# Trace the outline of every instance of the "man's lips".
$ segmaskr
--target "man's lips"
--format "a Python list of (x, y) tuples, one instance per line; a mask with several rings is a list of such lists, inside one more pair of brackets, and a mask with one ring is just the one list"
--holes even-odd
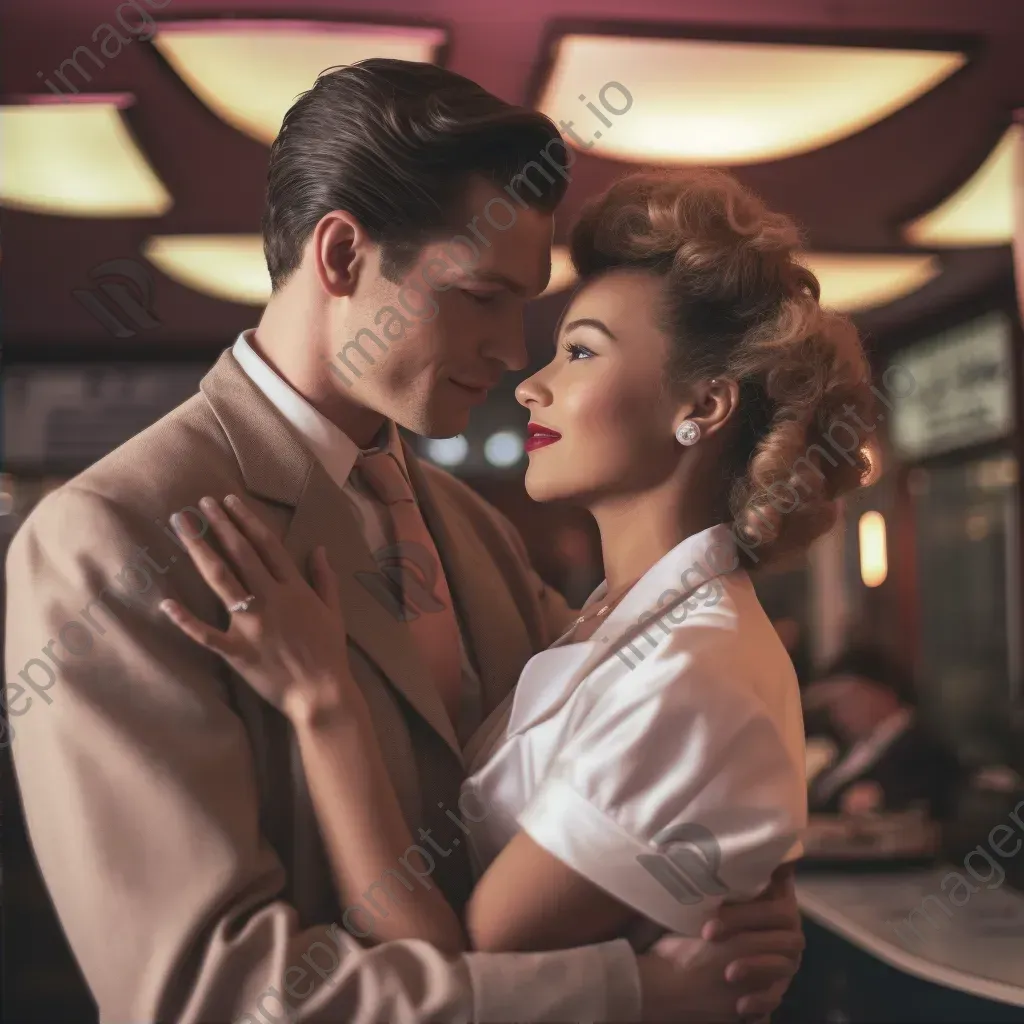
[(480, 401), (485, 400), (489, 392), (495, 386), (492, 382), (480, 385), (458, 381), (451, 377), (451, 382), (457, 386), (475, 400)]
[(527, 429), (528, 436), (524, 446), (525, 450), (529, 452), (554, 443), (560, 439), (561, 435), (556, 431), (536, 423), (529, 423)]

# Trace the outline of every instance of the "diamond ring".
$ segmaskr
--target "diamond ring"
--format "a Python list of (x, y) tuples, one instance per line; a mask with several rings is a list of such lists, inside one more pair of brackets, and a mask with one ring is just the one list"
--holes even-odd
[(228, 610), (233, 613), (236, 612), (243, 612), (247, 611), (250, 605), (256, 600), (255, 595), (250, 595), (228, 607)]

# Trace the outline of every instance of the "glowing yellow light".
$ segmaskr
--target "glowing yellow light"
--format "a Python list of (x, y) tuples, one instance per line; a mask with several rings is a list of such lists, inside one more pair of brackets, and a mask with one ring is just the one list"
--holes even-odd
[(42, 97), (31, 102), (0, 107), (0, 136), (3, 145), (0, 160), (0, 201), (4, 206), (46, 214), (85, 217), (148, 217), (164, 215), (172, 205), (172, 198), (136, 143), (120, 112), (134, 100), (128, 95), (86, 97)]
[(542, 294), (546, 295), (562, 291), (570, 287), (575, 283), (577, 276), (570, 259), (568, 247), (563, 245), (553, 245), (551, 255), (551, 277), (548, 285)]
[(178, 235), (150, 237), (143, 248), (144, 256), (166, 275), (192, 289), (219, 299), (255, 306), (265, 305), (270, 296), (271, 287), (260, 235)]
[(569, 121), (577, 139), (566, 133), (576, 147), (604, 157), (628, 161), (736, 165), (783, 158), (822, 147), (870, 126), (929, 91), (965, 63), (964, 55), (958, 52), (624, 37), (572, 34), (560, 39), (553, 68), (540, 97), (539, 108), (557, 122)]
[[(834, 254), (813, 252), (802, 254), (801, 259), (817, 276), (822, 288), (822, 304), (838, 311), (850, 313), (878, 307), (915, 291), (938, 275), (941, 270), (939, 260), (935, 256), (915, 254)], [(577, 278), (566, 246), (557, 245), (552, 248), (552, 271), (550, 284), (543, 294), (550, 294), (571, 287)]]
[(821, 301), (823, 305), (841, 312), (852, 313), (882, 306), (917, 290), (937, 276), (941, 269), (939, 260), (935, 256), (916, 254), (834, 254), (813, 252), (801, 257), (808, 267), (814, 271), (821, 285)]
[[(271, 285), (260, 234), (246, 235), (187, 235), (151, 237), (143, 247), (144, 256), (169, 277), (196, 291), (227, 301), (262, 307), (270, 299)], [(543, 294), (549, 294), (569, 287), (576, 278), (565, 246), (553, 246), (550, 284)]]
[(886, 525), (883, 515), (878, 512), (866, 512), (860, 517), (859, 526), (860, 567), (862, 580), (865, 586), (874, 588), (881, 585), (887, 577), (888, 568), (887, 559)]
[(181, 78), (204, 103), (227, 123), (263, 143), (270, 144), (278, 133), (285, 113), (299, 96), (310, 88), (323, 70), (373, 57), (382, 57), (432, 63), (447, 34), (440, 28), (284, 20), (202, 20), (194, 22), (163, 22), (153, 42)]
[(915, 244), (948, 247), (988, 246), (1009, 244), (1013, 235), (1014, 205), (1014, 151), (1024, 132), (1023, 126), (1015, 125), (1008, 129), (982, 165), (966, 183), (936, 208), (905, 227), (905, 236)]

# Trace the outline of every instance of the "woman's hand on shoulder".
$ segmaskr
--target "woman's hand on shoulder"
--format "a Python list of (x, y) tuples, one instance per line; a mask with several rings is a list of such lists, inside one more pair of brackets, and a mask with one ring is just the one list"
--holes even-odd
[(172, 523), (199, 573), (232, 614), (226, 632), (208, 625), (173, 599), (161, 603), (162, 610), (191, 639), (220, 656), (269, 702), (294, 720), (363, 699), (349, 670), (346, 630), (340, 602), (338, 584), (323, 547), (314, 550), (311, 567), (313, 586), (308, 585), (280, 540), (249, 506), (232, 494), (221, 503), (206, 497), (199, 504), (227, 558), (222, 557), (203, 537), (185, 528), (181, 521)]

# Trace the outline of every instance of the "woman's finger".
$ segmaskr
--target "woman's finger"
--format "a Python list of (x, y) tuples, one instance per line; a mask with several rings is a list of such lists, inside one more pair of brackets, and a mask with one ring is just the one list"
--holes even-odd
[(778, 981), (792, 979), (798, 968), (798, 963), (788, 956), (769, 954), (751, 956), (732, 963), (726, 968), (726, 980), (741, 986), (746, 992), (768, 987)]
[[(183, 513), (179, 513), (172, 517), (171, 522), (189, 555), (203, 579), (227, 608), (242, 600), (250, 593), (221, 555), (214, 550), (201, 536), (189, 534), (182, 526)], [(212, 515), (206, 510), (210, 517), (212, 526)]]
[(743, 932), (759, 930), (800, 930), (799, 912), (791, 900), (780, 895), (774, 895), (768, 899), (761, 897), (751, 901), (731, 904), (721, 904), (717, 909), (715, 917), (704, 925), (700, 936), (707, 940), (720, 940)]
[(772, 1013), (778, 1008), (784, 997), (789, 985), (788, 980), (778, 982), (761, 992), (744, 995), (737, 1002), (737, 1012), (744, 1017), (761, 1017)]
[(320, 545), (314, 551), (312, 559), (312, 572), (315, 591), (328, 608), (340, 614), (341, 610), (341, 602), (337, 576), (330, 564), (324, 546)]
[(177, 602), (171, 599), (165, 599), (158, 606), (176, 626), (192, 640), (222, 657), (230, 659), (233, 653), (233, 649), (229, 636), (199, 619)]
[(730, 938), (727, 942), (727, 953), (729, 960), (726, 970), (727, 979), (731, 978), (736, 971), (742, 972), (748, 963), (763, 963), (765, 957), (777, 958), (788, 961), (790, 974), (795, 973), (799, 966), (805, 944), (803, 934), (781, 929), (780, 931), (754, 931)]
[(221, 504), (210, 497), (203, 497), (198, 504), (207, 516), (211, 527), (224, 549), (240, 579), (243, 589), (242, 598), (249, 594), (267, 597), (275, 581), (256, 550)]
[(230, 494), (224, 498), (224, 507), (252, 545), (268, 571), (278, 582), (285, 583), (294, 579), (297, 574), (296, 566), (284, 545), (253, 509), (237, 496)]

